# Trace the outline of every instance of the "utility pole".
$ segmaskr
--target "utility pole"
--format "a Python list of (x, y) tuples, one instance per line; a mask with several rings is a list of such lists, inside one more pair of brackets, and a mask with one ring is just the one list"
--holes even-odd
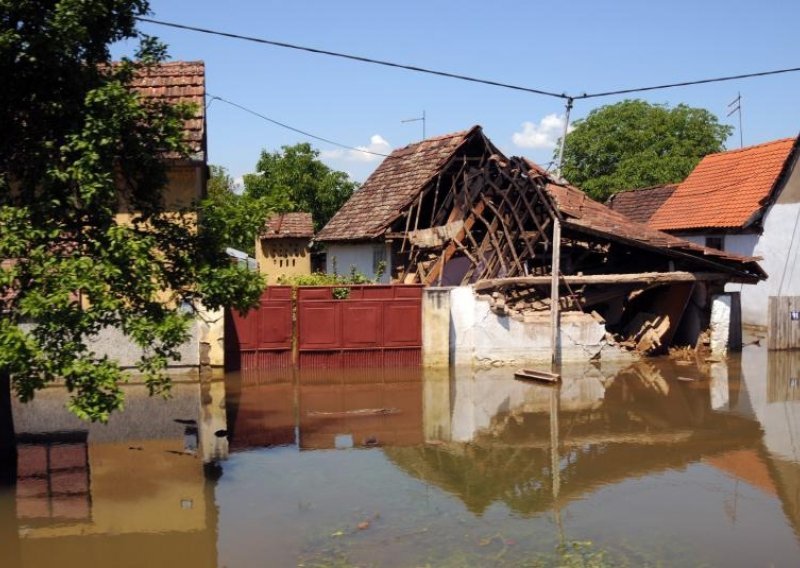
[(422, 140), (426, 139), (426, 114), (424, 109), (422, 112), (422, 116), (420, 117), (401, 120), (401, 123), (406, 123), (422, 121)]
[[(561, 226), (559, 217), (557, 215), (553, 220), (551, 275), (551, 300), (550, 304), (551, 318), (551, 370), (555, 372), (560, 359), (558, 347), (560, 326), (559, 315), (559, 286), (560, 270)], [(566, 99), (566, 105), (564, 127), (561, 139), (556, 174), (557, 179), (561, 181), (562, 164), (569, 124), (570, 113), (574, 101), (572, 97)]]

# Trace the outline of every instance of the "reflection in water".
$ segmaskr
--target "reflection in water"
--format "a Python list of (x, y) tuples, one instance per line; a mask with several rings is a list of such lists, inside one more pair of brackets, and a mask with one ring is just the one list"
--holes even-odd
[(212, 566), (291, 565), (517, 565), (536, 562), (562, 542), (589, 540), (630, 564), (793, 565), (800, 548), (800, 354), (770, 354), (754, 348), (724, 363), (653, 361), (620, 367), (588, 364), (562, 368), (563, 385), (552, 386), (514, 380), (509, 369), (452, 372), (391, 369), (233, 374), (213, 383), (176, 385), (173, 401), (150, 400), (142, 387), (129, 387), (128, 409), (105, 426), (83, 424), (62, 411), (63, 392), (48, 388), (31, 406), (15, 408), (20, 458), (12, 491), (0, 489), (0, 528), (5, 566), (84, 565)]
[[(28, 405), (14, 405), (19, 459), (15, 487), (0, 492), (0, 523), (4, 534), (10, 532), (4, 513), (15, 509), (13, 528), (16, 557), (4, 558), (3, 566), (50, 566), (57, 560), (59, 566), (174, 566), (179, 565), (216, 566), (216, 512), (212, 483), (205, 481), (201, 448), (210, 445), (218, 458), (224, 451), (212, 443), (205, 443), (205, 421), (214, 425), (212, 404), (201, 413), (201, 390), (198, 384), (175, 384), (171, 401), (149, 398), (145, 386), (126, 386), (126, 410), (104, 425), (79, 422), (63, 408), (67, 393), (59, 389), (45, 389)], [(202, 393), (219, 387), (203, 385)]]

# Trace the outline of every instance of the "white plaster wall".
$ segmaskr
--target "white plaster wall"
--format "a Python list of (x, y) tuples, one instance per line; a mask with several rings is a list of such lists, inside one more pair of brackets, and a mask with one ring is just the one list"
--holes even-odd
[[(497, 315), (491, 311), (487, 301), (477, 300), (471, 287), (458, 287), (451, 290), (451, 341), (452, 359), (456, 366), (484, 366), (551, 361), (550, 334), (550, 315), (547, 311), (534, 321), (524, 322)], [(570, 312), (562, 314), (559, 338), (560, 361), (583, 361), (598, 357), (609, 359), (617, 358), (632, 359), (630, 353), (607, 343), (605, 325), (587, 314)]]
[(348, 275), (353, 265), (358, 271), (370, 278), (375, 278), (373, 263), (375, 249), (381, 248), (385, 250), (386, 269), (380, 281), (382, 283), (389, 283), (392, 271), (390, 250), (388, 245), (384, 243), (344, 243), (340, 244), (326, 244), (326, 273), (333, 273), (333, 259), (336, 258), (336, 270), (339, 275)]
[(755, 285), (742, 285), (742, 316), (745, 323), (766, 326), (768, 300), (769, 296), (800, 296), (800, 269), (797, 258), (800, 253), (800, 234), (798, 234), (798, 221), (800, 221), (800, 203), (776, 203), (768, 211), (764, 225), (764, 230), (757, 240), (753, 254), (762, 258), (760, 264), (768, 275), (768, 279)]

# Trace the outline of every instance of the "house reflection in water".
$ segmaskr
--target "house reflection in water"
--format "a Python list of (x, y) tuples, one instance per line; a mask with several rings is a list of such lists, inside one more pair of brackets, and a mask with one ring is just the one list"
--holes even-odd
[(202, 437), (201, 397), (211, 397), (212, 385), (174, 384), (172, 400), (150, 399), (145, 386), (127, 386), (125, 411), (113, 416), (107, 425), (83, 423), (64, 410), (66, 395), (60, 388), (41, 391), (32, 403), (14, 406), (19, 456), (16, 491), (19, 566), (78, 566), (95, 565), (118, 566), (216, 566), (217, 522), (213, 481), (207, 481), (198, 437)]

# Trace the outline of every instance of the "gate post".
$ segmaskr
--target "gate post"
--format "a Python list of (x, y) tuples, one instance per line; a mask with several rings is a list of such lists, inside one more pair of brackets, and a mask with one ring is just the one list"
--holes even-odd
[(422, 308), (422, 334), (423, 366), (428, 367), (448, 367), (450, 354), (450, 288), (444, 287), (431, 287), (423, 289)]

